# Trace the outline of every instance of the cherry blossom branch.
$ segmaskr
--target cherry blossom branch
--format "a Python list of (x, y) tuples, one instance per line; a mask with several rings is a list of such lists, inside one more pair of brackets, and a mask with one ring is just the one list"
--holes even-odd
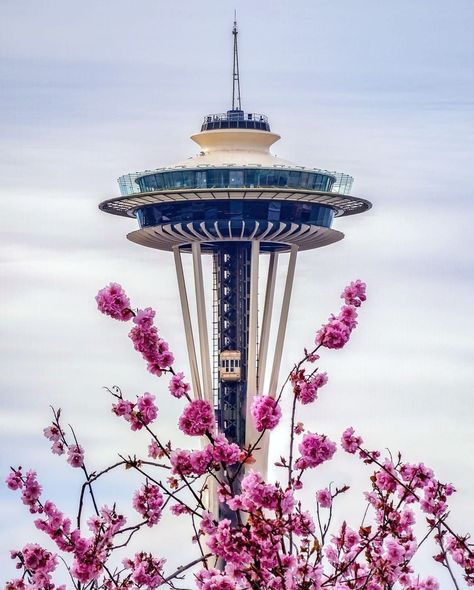
[(212, 553), (209, 553), (188, 563), (187, 565), (181, 566), (174, 572), (165, 578), (163, 578), (163, 582), (167, 583), (195, 565), (201, 562), (204, 562), (211, 557), (212, 557)]
[[(195, 510), (194, 510), (172, 492), (165, 487), (161, 482), (155, 479), (145, 472), (135, 463), (130, 463), (131, 467), (139, 472), (146, 477), (164, 491), (166, 495), (170, 496), (180, 504), (192, 513), (201, 518), (201, 515)], [(193, 495), (197, 498), (198, 504), (202, 509), (205, 509), (204, 505), (197, 495), (194, 493)]]
[(448, 556), (444, 546), (443, 539), (443, 532), (441, 528), (441, 523), (437, 524), (436, 528), (438, 532), (438, 536), (437, 541), (440, 548), (443, 559), (443, 564), (447, 569), (453, 583), (456, 589), (456, 590), (460, 590), (456, 579), (453, 573), (451, 566), (449, 562)]

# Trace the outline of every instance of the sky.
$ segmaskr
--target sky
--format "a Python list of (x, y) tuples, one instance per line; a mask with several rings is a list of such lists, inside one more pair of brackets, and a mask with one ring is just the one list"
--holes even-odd
[[(268, 114), (272, 129), (282, 136), (273, 152), (299, 164), (347, 172), (355, 177), (353, 193), (374, 203), (371, 212), (335, 221), (334, 227), (347, 235), (343, 242), (299, 255), (283, 365), (289, 369), (330, 313), (338, 310), (342, 286), (357, 277), (367, 281), (369, 298), (349, 347), (337, 353), (329, 350), (320, 363), (331, 379), (306, 425), (335, 439), (352, 424), (372, 448), (400, 450), (409, 461), (422, 461), (434, 468), (440, 480), (453, 482), (459, 490), (452, 502), (452, 522), (463, 532), (474, 529), (473, 342), (473, 202), (472, 198), (474, 6), (471, 0), (401, 0), (395, 3), (366, 0), (224, 1), (136, 1), (0, 0), (0, 58), (1, 276), (1, 474), (12, 466), (36, 467), (47, 497), (55, 498), (64, 510), (73, 512), (81, 478), (50, 452), (41, 432), (50, 419), (49, 405), (62, 408), (66, 422), (73, 422), (91, 465), (104, 466), (120, 451), (140, 450), (147, 441), (132, 434), (110, 414), (110, 402), (102, 386), (120, 385), (129, 396), (154, 391), (161, 401), (160, 430), (164, 437), (173, 435), (180, 408), (166, 395), (166, 384), (151, 377), (131, 347), (124, 328), (97, 314), (94, 293), (112, 280), (124, 285), (136, 307), (156, 306), (159, 328), (172, 344), (179, 366), (188, 369), (171, 255), (134, 245), (124, 238), (136, 223), (99, 212), (98, 203), (119, 194), (116, 178), (122, 174), (174, 163), (198, 151), (188, 137), (199, 129), (202, 116), (230, 108), (233, 9), (238, 12), (243, 109)], [(0, 568), (2, 579), (15, 573), (7, 551), (39, 536), (16, 495), (0, 487)], [(172, 566), (185, 560), (181, 528), (164, 519), (165, 535), (147, 539), (165, 551)], [(106, 503), (115, 495), (126, 504), (136, 484), (124, 475), (99, 487)], [(361, 482), (355, 464), (343, 458), (331, 476), (352, 483), (356, 495)], [(419, 567), (445, 580), (429, 557)], [(283, 449), (283, 431), (275, 433), (273, 454)], [(340, 509), (359, 510), (362, 502), (348, 503)]]

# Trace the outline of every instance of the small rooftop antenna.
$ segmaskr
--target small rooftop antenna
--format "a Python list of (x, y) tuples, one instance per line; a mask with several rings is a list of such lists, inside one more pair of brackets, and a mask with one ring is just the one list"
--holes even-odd
[(233, 62), (233, 81), (232, 104), (232, 110), (241, 110), (240, 78), (239, 71), (238, 48), (238, 35), (236, 15), (236, 11), (234, 9), (234, 24), (232, 32), (234, 39)]

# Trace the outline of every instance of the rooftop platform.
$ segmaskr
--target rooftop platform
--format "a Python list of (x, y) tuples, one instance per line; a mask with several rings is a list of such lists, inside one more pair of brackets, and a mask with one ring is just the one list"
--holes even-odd
[(241, 110), (230, 110), (225, 113), (211, 114), (205, 116), (201, 128), (201, 132), (212, 130), (225, 129), (250, 129), (270, 132), (270, 126), (266, 115), (254, 113), (246, 113)]

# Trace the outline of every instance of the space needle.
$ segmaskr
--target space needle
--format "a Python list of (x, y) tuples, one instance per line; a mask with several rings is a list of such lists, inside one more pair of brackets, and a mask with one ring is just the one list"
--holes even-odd
[[(247, 449), (258, 437), (249, 412), (254, 395), (276, 395), (298, 252), (331, 245), (345, 236), (331, 227), (334, 218), (362, 213), (372, 207), (368, 201), (349, 195), (353, 180), (350, 175), (295, 164), (273, 155), (269, 149), (281, 136), (271, 131), (267, 115), (244, 111), (241, 103), (237, 23), (233, 24), (233, 80), (232, 107), (227, 112), (205, 115), (200, 131), (190, 137), (199, 147), (199, 154), (175, 164), (119, 177), (121, 196), (103, 201), (99, 207), (104, 212), (135, 219), (140, 227), (126, 236), (136, 244), (173, 253), (189, 363), (192, 388), (195, 398), (209, 401), (215, 408), (217, 428), (231, 441)], [(287, 259), (281, 307), (273, 309), (278, 262)], [(264, 436), (254, 457), (256, 461), (251, 467), (266, 475), (269, 436)], [(212, 256), (213, 274), (212, 285), (204, 285), (202, 256)], [(192, 256), (193, 280), (186, 280), (182, 260), (185, 255)], [(208, 310), (205, 300), (205, 287), (213, 289), (213, 308)], [(276, 335), (274, 351), (269, 351), (272, 321)], [(259, 280), (264, 269), (265, 292), (259, 298)], [(190, 306), (190, 296), (195, 297), (195, 305)], [(197, 317), (193, 317), (190, 309), (196, 309)]]

